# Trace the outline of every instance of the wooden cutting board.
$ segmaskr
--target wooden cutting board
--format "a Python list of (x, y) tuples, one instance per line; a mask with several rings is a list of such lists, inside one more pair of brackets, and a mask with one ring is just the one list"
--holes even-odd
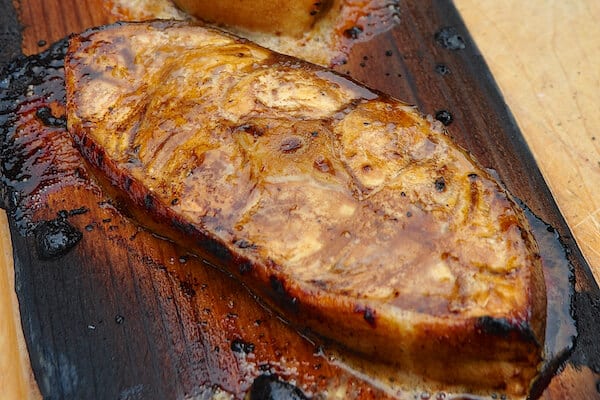
[[(570, 232), (574, 232), (589, 261), (597, 266), (598, 241), (597, 212), (600, 202), (592, 190), (599, 170), (589, 167), (600, 159), (592, 128), (594, 113), (585, 113), (588, 102), (598, 96), (597, 71), (580, 66), (578, 74), (567, 65), (570, 60), (590, 57), (593, 40), (587, 47), (580, 43), (595, 28), (593, 15), (600, 15), (592, 2), (571, 2), (572, 9), (541, 1), (526, 5), (515, 2), (474, 2), (463, 0), (455, 2), (484, 52), (504, 94), (523, 131), (518, 129), (476, 47), (452, 4), (446, 1), (404, 2), (401, 6), (401, 22), (396, 29), (355, 47), (347, 65), (340, 70), (370, 85), (417, 104), (426, 114), (446, 110), (454, 117), (447, 129), (487, 167), (495, 169), (507, 187), (543, 219), (559, 231), (570, 253), (581, 298), (597, 306), (598, 293), (594, 279)], [(75, 257), (63, 261), (61, 268), (36, 261), (31, 255), (31, 240), (14, 236), (18, 290), (25, 334), (30, 349), (31, 359), (42, 393), (48, 397), (111, 398), (140, 398), (149, 390), (169, 396), (185, 395), (184, 387), (194, 381), (194, 359), (180, 355), (181, 349), (194, 349), (193, 332), (186, 331), (189, 320), (200, 323), (202, 318), (188, 309), (199, 301), (185, 301), (196, 290), (187, 277), (154, 269), (121, 269), (111, 265), (111, 276), (105, 276), (107, 259), (98, 251), (92, 261)], [(24, 28), (22, 49), (25, 54), (37, 53), (66, 34), (111, 21), (100, 1), (20, 0), (16, 9)], [(545, 398), (593, 398), (598, 395), (594, 384), (599, 377), (581, 362), (581, 353), (580, 358), (569, 364), (544, 394)], [(550, 21), (558, 33), (578, 34), (576, 43), (563, 58), (542, 47), (540, 28)], [(466, 48), (456, 51), (447, 50), (434, 41), (435, 32), (450, 26), (465, 40)], [(525, 15), (537, 24), (514, 23)], [(539, 78), (533, 65), (542, 64), (543, 78)], [(555, 203), (555, 198), (567, 219), (567, 225)], [(171, 254), (173, 249), (152, 250)], [(553, 13), (567, 17), (549, 19)], [(577, 21), (576, 28), (563, 21)], [(547, 99), (563, 98), (558, 104)], [(440, 73), (443, 64), (450, 73)], [(598, 355), (588, 354), (595, 363)]]

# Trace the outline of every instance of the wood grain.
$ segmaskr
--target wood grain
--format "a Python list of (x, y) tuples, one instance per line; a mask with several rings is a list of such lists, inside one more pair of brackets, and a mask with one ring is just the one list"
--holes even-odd
[(55, 42), (72, 33), (80, 32), (87, 28), (114, 22), (104, 9), (104, 0), (86, 0), (78, 2), (66, 1), (37, 1), (21, 0), (14, 3), (23, 27), (22, 36), (22, 50), (25, 55), (35, 54), (47, 48), (51, 43)]
[(454, 0), (470, 32), (474, 37), (490, 68), (531, 149), (549, 187), (594, 273), (596, 280), (600, 280), (600, 191), (597, 186), (600, 181), (600, 113), (597, 108), (600, 103), (600, 27), (600, 2), (572, 0), (560, 1), (488, 1)]
[[(18, 312), (18, 302), (15, 290), (15, 279), (13, 265), (13, 257), (10, 233), (3, 229), (0, 233), (0, 315), (3, 315), (0, 319), (0, 389), (10, 399), (32, 400), (41, 398), (30, 365), (29, 357), (22, 331), (20, 316)], [(8, 221), (3, 211), (0, 215), (0, 224), (8, 227)]]
[[(505, 94), (501, 99), (476, 48), (470, 47), (461, 52), (450, 52), (434, 44), (433, 35), (442, 25), (462, 26), (448, 1), (405, 2), (401, 28), (378, 38), (377, 42), (357, 46), (348, 64), (341, 70), (382, 90), (417, 104), (428, 114), (448, 108), (456, 120), (448, 127), (455, 138), (478, 156), (485, 166), (496, 169), (507, 186), (548, 222), (557, 228), (572, 249), (579, 289), (594, 289), (570, 234), (572, 230), (590, 262), (598, 251), (598, 195), (593, 192), (595, 158), (598, 153), (598, 141), (592, 138), (598, 79), (597, 70), (588, 71), (582, 62), (593, 63), (599, 44), (584, 34), (598, 29), (592, 22), (599, 14), (591, 1), (549, 2), (480, 2), (461, 0), (455, 1)], [(34, 243), (28, 238), (15, 238), (19, 265), (27, 279), (20, 295), (51, 293), (29, 305), (27, 333), (41, 334), (33, 368), (47, 374), (43, 393), (66, 393), (77, 388), (69, 385), (69, 373), (77, 368), (93, 373), (84, 376), (95, 380), (82, 393), (90, 397), (122, 395), (137, 396), (148, 388), (162, 385), (162, 393), (184, 395), (193, 379), (206, 379), (207, 373), (187, 351), (207, 332), (177, 321), (204, 319), (195, 312), (215, 300), (201, 296), (188, 297), (196, 279), (220, 281), (195, 272), (188, 276), (135, 261), (129, 267), (113, 263), (116, 259), (105, 256), (112, 250), (125, 260), (131, 255), (103, 237), (113, 235), (112, 224), (97, 220), (96, 230), (85, 246), (97, 263), (89, 264), (78, 258), (64, 262), (71, 267), (39, 265), (29, 250)], [(70, 32), (109, 22), (101, 0), (76, 1), (21, 0), (17, 5), (23, 26), (23, 53), (34, 54)], [(593, 386), (598, 376), (585, 367), (568, 367), (543, 395), (547, 399), (567, 398), (575, 393), (590, 399), (598, 394)], [(227, 343), (240, 324), (226, 320), (211, 331), (217, 343)], [(535, 156), (533, 161), (526, 146), (520, 146), (521, 135), (503, 106), (508, 101)], [(178, 251), (170, 247), (155, 249), (151, 238), (146, 250), (153, 254), (164, 252), (177, 263)], [(536, 166), (540, 167), (570, 226), (565, 225)], [(56, 210), (66, 205), (58, 196), (40, 218), (51, 218)], [(298, 340), (290, 337), (268, 339), (282, 348)], [(440, 62), (449, 67), (452, 74), (443, 77), (433, 71)], [(106, 351), (128, 356), (115, 367)], [(97, 386), (97, 380), (115, 382), (114, 387)], [(54, 350), (52, 363), (39, 357)], [(125, 315), (126, 324), (115, 324), (116, 315)], [(557, 56), (564, 46), (569, 57)], [(572, 63), (578, 67), (579, 74), (571, 72)], [(148, 371), (136, 369), (139, 364), (148, 366)], [(553, 28), (558, 36), (548, 41)], [(65, 381), (55, 374), (67, 372)], [(524, 14), (530, 24), (519, 22)], [(387, 57), (387, 50), (393, 50), (393, 57)], [(468, 31), (458, 31), (468, 39)], [(242, 325), (252, 325), (250, 317)], [(182, 370), (182, 378), (172, 380)], [(90, 221), (80, 220), (81, 228)], [(578, 46), (570, 46), (576, 38)], [(76, 359), (86, 353), (85, 360)]]

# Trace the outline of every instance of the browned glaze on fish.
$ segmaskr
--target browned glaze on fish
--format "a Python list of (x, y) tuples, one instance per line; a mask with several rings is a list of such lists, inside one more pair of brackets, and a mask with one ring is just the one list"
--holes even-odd
[(177, 22), (158, 22), (139, 24), (120, 24), (86, 32), (72, 39), (66, 61), (68, 127), (84, 157), (115, 187), (118, 196), (136, 207), (130, 211), (142, 224), (182, 242), (240, 279), (285, 318), (360, 353), (444, 382), (499, 389), (518, 396), (526, 393), (542, 359), (546, 297), (538, 250), (523, 216), (508, 194), (436, 125), (408, 105), (369, 90), (337, 74), (299, 60), (279, 55), (246, 41), (215, 30)]

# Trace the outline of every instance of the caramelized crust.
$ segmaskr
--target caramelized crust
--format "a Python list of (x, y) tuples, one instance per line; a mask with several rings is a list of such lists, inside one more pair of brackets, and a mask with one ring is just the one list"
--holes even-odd
[(73, 37), (66, 62), (68, 127), (83, 155), (112, 187), (118, 197), (127, 199), (140, 223), (185, 244), (240, 279), (287, 320), (368, 356), (394, 363), (401, 368), (449, 383), (498, 389), (522, 396), (537, 372), (542, 355), (545, 321), (545, 290), (537, 249), (520, 210), (507, 193), (437, 126), (408, 105), (369, 90), (328, 70), (270, 51), (219, 31), (178, 22), (158, 22), (139, 24), (118, 24)]

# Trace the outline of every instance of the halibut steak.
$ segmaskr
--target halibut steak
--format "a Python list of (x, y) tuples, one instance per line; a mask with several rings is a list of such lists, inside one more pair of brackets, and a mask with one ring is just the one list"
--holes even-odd
[(438, 123), (420, 114), (414, 107), (367, 88), (335, 72), (269, 50), (216, 29), (173, 20), (144, 23), (120, 23), (90, 30), (72, 37), (65, 62), (68, 128), (77, 147), (118, 204), (142, 225), (179, 243), (234, 276), (287, 321), (370, 359), (392, 363), (404, 370), (447, 383), (503, 390), (510, 394), (525, 395), (542, 362), (545, 326), (546, 294), (538, 249), (521, 209), (501, 185), (448, 137)]

